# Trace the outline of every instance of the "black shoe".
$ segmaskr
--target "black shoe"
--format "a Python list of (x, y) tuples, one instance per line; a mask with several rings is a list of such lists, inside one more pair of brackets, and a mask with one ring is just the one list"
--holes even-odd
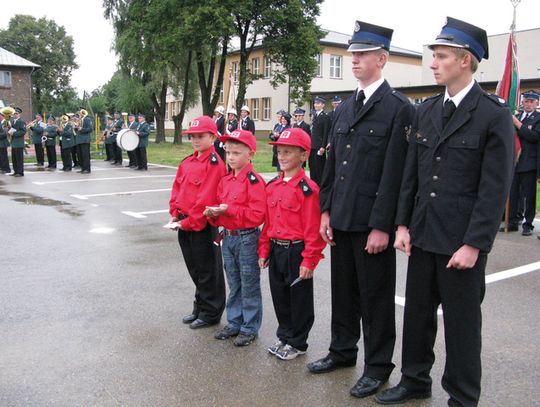
[(85, 174), (89, 174), (92, 172), (89, 170), (83, 170), (81, 171), (80, 172), (80, 173)]
[(539, 239), (540, 241), (540, 235), (537, 235), (537, 239)]
[(11, 174), (15, 177), (22, 177), (25, 175), (21, 174), (15, 173), (17, 174)]
[(182, 318), (182, 322), (185, 324), (189, 324), (197, 319), (197, 315), (193, 314), (188, 314), (190, 315), (187, 315)]
[(358, 398), (363, 398), (373, 394), (377, 393), (378, 391), (386, 381), (376, 379), (366, 376), (362, 376), (351, 389), (350, 392), (351, 395)]
[(431, 391), (412, 391), (401, 385), (398, 385), (394, 387), (383, 391), (375, 396), (375, 401), (380, 404), (387, 405), (396, 404), (400, 404), (404, 403), (409, 400), (416, 399), (425, 399), (431, 397)]
[(527, 225), (523, 225), (522, 230), (522, 235), (525, 236), (531, 236), (532, 234), (532, 229), (531, 227)]
[(198, 318), (192, 322), (189, 326), (192, 329), (198, 329), (211, 326), (217, 324), (217, 322), (215, 323), (209, 323), (201, 319)]
[[(508, 227), (507, 231), (510, 232), (514, 232), (518, 231), (519, 227), (516, 225), (508, 225)], [(505, 232), (505, 227), (503, 226), (499, 228), (499, 232)]]
[(252, 334), (240, 333), (235, 339), (233, 343), (234, 343), (235, 346), (241, 347), (250, 345), (256, 338), (258, 334)]
[(327, 356), (319, 360), (312, 362), (308, 363), (307, 366), (308, 370), (312, 373), (324, 373), (333, 371), (339, 368), (350, 367), (355, 366), (356, 361), (348, 361), (344, 362), (335, 360), (329, 354)]
[(217, 331), (214, 335), (215, 339), (223, 340), (232, 337), (236, 336), (239, 334), (239, 330), (233, 328), (228, 325)]
[(80, 165), (76, 164), (72, 166), (74, 167), (72, 168), (80, 168)]
[(63, 168), (62, 170), (66, 172), (69, 172), (73, 170), (70, 168)]

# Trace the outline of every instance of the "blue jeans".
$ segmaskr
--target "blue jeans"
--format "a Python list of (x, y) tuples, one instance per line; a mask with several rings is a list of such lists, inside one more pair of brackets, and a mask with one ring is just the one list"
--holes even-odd
[(260, 269), (258, 265), (258, 256), (257, 251), (260, 232), (258, 229), (254, 232), (237, 236), (224, 235), (222, 251), (227, 280), (229, 287), (229, 294), (226, 306), (228, 326), (245, 334), (258, 334), (262, 321), (262, 301), (260, 283)]

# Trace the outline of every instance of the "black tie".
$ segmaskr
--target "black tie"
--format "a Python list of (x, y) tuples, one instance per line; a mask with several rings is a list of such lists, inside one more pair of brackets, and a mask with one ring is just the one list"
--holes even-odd
[(365, 94), (363, 90), (359, 90), (357, 93), (356, 99), (355, 110), (356, 114), (358, 115), (362, 108), (364, 104), (365, 96)]
[(450, 119), (456, 109), (456, 107), (454, 103), (451, 99), (447, 99), (444, 104), (443, 111), (442, 124), (443, 122), (443, 130), (446, 126), (446, 125)]

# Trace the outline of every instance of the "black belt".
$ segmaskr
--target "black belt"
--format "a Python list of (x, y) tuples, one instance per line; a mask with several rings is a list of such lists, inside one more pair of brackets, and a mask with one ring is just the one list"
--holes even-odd
[(177, 210), (177, 218), (178, 220), (182, 220), (188, 218), (188, 215), (186, 215), (182, 213)]
[(275, 244), (282, 247), (288, 248), (289, 246), (298, 244), (303, 243), (303, 240), (285, 240), (272, 238), (269, 240)]
[(245, 229), (240, 229), (234, 230), (224, 229), (222, 233), (226, 236), (236, 236), (247, 235), (255, 232), (259, 228), (243, 228)]

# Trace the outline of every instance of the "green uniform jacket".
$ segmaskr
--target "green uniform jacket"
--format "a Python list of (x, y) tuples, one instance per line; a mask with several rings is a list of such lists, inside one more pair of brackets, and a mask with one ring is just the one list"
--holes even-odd
[(0, 122), (0, 148), (5, 148), (9, 147), (9, 142), (7, 138), (7, 134), (3, 126), (3, 120), (1, 124)]
[(138, 131), (139, 138), (139, 142), (138, 147), (142, 147), (146, 148), (148, 145), (148, 139), (150, 132), (150, 126), (148, 123), (144, 122), (140, 124)]
[(32, 144), (40, 144), (42, 143), (41, 139), (45, 130), (45, 126), (43, 126), (43, 122), (39, 122), (34, 125), (34, 126), (30, 128), (32, 132), (31, 139)]
[(16, 130), (12, 135), (12, 148), (24, 148), (24, 137), (26, 133), (27, 129), (26, 128), (26, 124), (23, 119), (20, 119), (12, 121), (12, 128)]
[(57, 126), (55, 125), (48, 125), (44, 131), (48, 133), (47, 136), (46, 146), (55, 146), (56, 144), (57, 130)]
[(74, 133), (72, 124), (66, 124), (63, 130), (60, 134), (61, 138), (61, 148), (64, 149), (70, 148), (74, 146), (75, 142), (74, 138)]
[(82, 128), (78, 131), (76, 139), (76, 144), (81, 144), (90, 143), (91, 139), (91, 135), (94, 129), (93, 124), (91, 118), (87, 117), (85, 117), (83, 121)]

